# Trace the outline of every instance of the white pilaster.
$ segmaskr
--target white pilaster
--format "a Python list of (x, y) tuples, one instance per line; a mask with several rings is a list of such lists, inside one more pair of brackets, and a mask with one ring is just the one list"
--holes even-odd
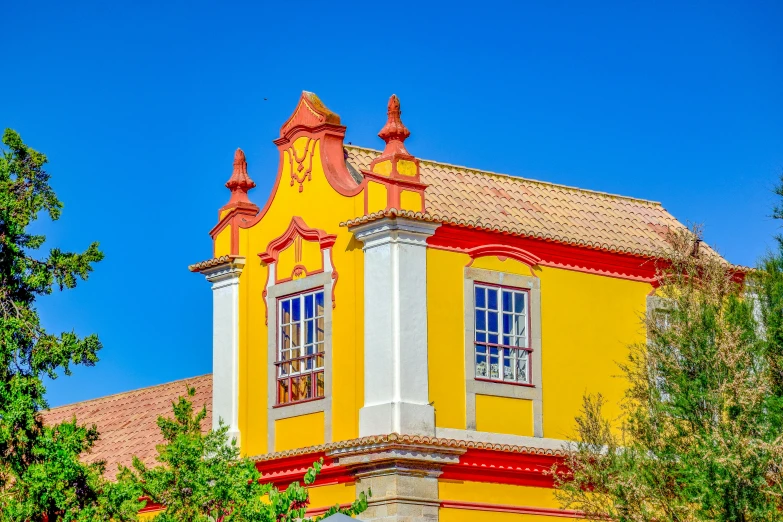
[(426, 240), (440, 225), (401, 218), (385, 218), (353, 228), (356, 239), (364, 243), (364, 379), (365, 385), (364, 406), (360, 411), (360, 436), (395, 433), (435, 435), (434, 408), (429, 404), (428, 374)]
[(232, 261), (201, 271), (212, 285), (213, 295), (213, 379), (212, 425), (213, 429), (218, 428), (220, 419), (229, 427), (228, 436), (240, 442), (240, 434), (238, 421), (239, 399), (239, 279), (245, 263), (245, 258), (233, 258)]

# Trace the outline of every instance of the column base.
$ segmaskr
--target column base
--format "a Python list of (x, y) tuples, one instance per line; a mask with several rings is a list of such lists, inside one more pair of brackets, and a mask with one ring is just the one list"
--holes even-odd
[(418, 404), (402, 402), (386, 403), (364, 407), (360, 409), (359, 429), (359, 436), (383, 435), (394, 433), (412, 435), (435, 436), (435, 418), (433, 406), (426, 404)]

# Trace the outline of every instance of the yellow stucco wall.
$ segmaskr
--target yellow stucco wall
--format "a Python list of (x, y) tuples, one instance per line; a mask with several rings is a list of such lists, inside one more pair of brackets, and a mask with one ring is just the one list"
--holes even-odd
[(524, 436), (534, 436), (533, 421), (533, 408), (531, 400), (520, 399), (483, 395), (478, 394), (476, 398), (476, 429), (480, 431), (509, 434)]
[[(499, 506), (506, 506), (554, 509), (561, 508), (552, 489), (489, 483), (445, 480), (439, 480), (439, 498), (443, 501), (458, 501), (467, 503), (488, 504)], [(536, 514), (507, 513), (494, 511), (483, 511), (472, 509), (441, 508), (439, 512), (441, 521), (456, 522), (470, 522), (488, 520), (495, 522), (545, 522), (557, 520), (561, 521), (568, 520), (561, 517)]]
[(511, 506), (532, 506), (556, 509), (561, 508), (552, 489), (504, 484), (464, 481), (446, 480), (440, 479), (439, 484), (439, 494), (440, 500), (449, 500)]
[[(333, 441), (358, 437), (358, 411), (363, 401), (362, 349), (363, 332), (361, 323), (363, 300), (356, 297), (363, 295), (363, 255), (360, 244), (356, 243), (347, 229), (339, 226), (340, 222), (362, 214), (364, 209), (363, 193), (353, 197), (345, 197), (333, 190), (325, 176), (320, 162), (320, 141), (314, 148), (312, 179), (303, 181), (301, 193), (298, 183), (290, 184), (291, 172), (287, 158), (283, 163), (280, 184), (263, 219), (250, 229), (240, 229), (239, 252), (248, 260), (240, 281), (240, 396), (239, 417), (242, 451), (246, 455), (259, 455), (275, 449), (267, 447), (267, 327), (274, 324), (274, 310), (269, 311), (268, 326), (265, 321), (266, 310), (262, 295), (267, 277), (268, 268), (259, 262), (258, 253), (266, 251), (268, 244), (287, 230), (293, 216), (300, 216), (307, 225), (338, 236), (332, 254), (334, 266), (339, 275), (335, 289), (335, 307), (332, 312), (333, 327), (332, 334), (332, 390), (328, 391), (332, 399), (332, 411), (337, 412), (331, 420)], [(323, 438), (323, 417), (309, 416), (297, 421), (297, 429), (309, 432), (319, 432)], [(309, 245), (303, 242), (303, 255), (311, 265), (314, 256)], [(289, 272), (294, 264), (284, 256), (282, 263)], [(301, 154), (304, 149), (302, 137), (295, 142)], [(325, 296), (327, 306), (331, 306), (331, 296)], [(280, 277), (290, 277), (290, 273), (281, 273)]]
[(231, 229), (228, 226), (221, 230), (215, 238), (214, 243), (214, 256), (217, 257), (230, 254)]
[(308, 488), (310, 496), (310, 508), (314, 509), (331, 507), (338, 504), (351, 504), (356, 498), (356, 488), (355, 483), (334, 484), (321, 486), (316, 486)]
[[(608, 401), (607, 415), (616, 415), (625, 384), (619, 380), (616, 362), (624, 360), (628, 344), (644, 339), (640, 319), (645, 307), (649, 284), (544, 266), (533, 269), (517, 261), (489, 256), (473, 260), (466, 254), (428, 248), (427, 267), (429, 395), (436, 411), (436, 426), (446, 428), (466, 429), (464, 298), (465, 266), (539, 278), (541, 287), (541, 321), (544, 437), (563, 439), (570, 438), (584, 392), (602, 392)], [(268, 269), (259, 261), (258, 254), (267, 250), (269, 243), (287, 230), (293, 216), (299, 216), (308, 226), (338, 236), (331, 255), (338, 276), (335, 293), (336, 305), (332, 312), (332, 390), (326, 390), (332, 401), (332, 441), (357, 438), (359, 409), (363, 406), (364, 373), (363, 368), (363, 254), (360, 245), (340, 222), (364, 214), (365, 194), (343, 197), (330, 186), (320, 162), (320, 142), (314, 145), (311, 178), (292, 184), (288, 152), (284, 153), (280, 182), (263, 219), (250, 229), (239, 229), (239, 253), (248, 260), (240, 280), (240, 423), (242, 451), (249, 456), (292, 447), (291, 443), (276, 443), (274, 448), (267, 447), (267, 328), (275, 323), (274, 309), (267, 311), (262, 297)], [(531, 402), (480, 396), (476, 401), (478, 429), (522, 435), (532, 435)], [(319, 243), (302, 240), (298, 263), (292, 245), (281, 254), (278, 264), (280, 278), (288, 278), (296, 264), (304, 264), (309, 270), (322, 268)], [(280, 431), (318, 433), (322, 436), (296, 440), (298, 446), (323, 442), (324, 416), (312, 415), (278, 423)], [(216, 237), (216, 255), (220, 255), (231, 244), (228, 228)], [(385, 200), (385, 188), (376, 184), (384, 194), (369, 192), (369, 209)], [(301, 158), (306, 137), (295, 142)], [(328, 307), (332, 296), (325, 296)]]
[[(580, 409), (583, 394), (601, 392), (608, 401), (606, 414), (614, 417), (620, 413), (617, 405), (623, 396), (624, 384), (620, 378), (617, 363), (625, 360), (629, 344), (643, 341), (644, 333), (641, 322), (650, 285), (646, 283), (550, 267), (537, 267), (534, 274), (540, 279), (541, 303), (542, 368), (544, 436), (549, 438), (568, 439), (573, 437), (574, 420)], [(430, 397), (436, 409), (436, 423), (437, 427), (466, 429), (464, 289), (465, 268), (470, 262), (469, 255), (430, 248), (427, 252), (429, 372)], [(477, 401), (477, 422), (500, 433), (521, 434), (520, 422), (502, 418), (508, 413), (509, 402), (480, 397)], [(529, 267), (512, 259), (500, 261), (495, 255), (474, 260), (470, 267), (528, 276), (534, 275)]]
[(315, 413), (275, 420), (275, 444), (274, 451), (282, 451), (310, 446), (319, 445), (324, 443), (324, 412), (317, 412)]
[(467, 510), (448, 508), (441, 508), (439, 511), (439, 522), (471, 522), (491, 520), (493, 522), (563, 522), (565, 519), (559, 516), (552, 516), (528, 514), (521, 514), (501, 512), (489, 512), (474, 510)]

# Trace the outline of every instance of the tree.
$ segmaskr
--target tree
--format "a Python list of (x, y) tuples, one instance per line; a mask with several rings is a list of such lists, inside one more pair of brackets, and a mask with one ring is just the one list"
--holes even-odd
[(570, 473), (556, 478), (562, 505), (583, 511), (588, 519), (610, 518), (622, 521), (779, 521), (783, 515), (783, 320), (783, 241), (775, 254), (768, 255), (757, 270), (743, 275), (709, 249), (699, 249), (699, 230), (671, 234), (671, 247), (659, 272), (659, 306), (646, 316), (647, 343), (632, 346), (628, 360), (620, 366), (628, 386), (619, 421), (603, 417), (601, 396), (586, 396), (577, 424), (578, 441), (571, 446), (565, 464)]
[[(303, 519), (309, 502), (309, 493), (296, 481), (282, 492), (272, 485), (258, 482), (261, 476), (251, 459), (241, 457), (235, 440), (228, 441), (227, 427), (221, 423), (219, 429), (203, 433), (201, 425), (207, 413), (205, 407), (196, 413), (189, 397), (193, 397), (195, 389), (189, 386), (186, 397), (181, 397), (173, 406), (174, 419), (159, 417), (157, 422), (166, 443), (157, 447), (159, 466), (149, 467), (135, 457), (132, 469), (123, 466), (118, 477), (119, 482), (137, 487), (149, 501), (162, 506), (162, 511), (154, 518), (155, 522), (237, 522), (241, 521), (290, 522)], [(358, 514), (366, 509), (366, 499), (363, 494), (349, 509), (341, 510), (335, 505), (324, 516), (340, 511), (348, 515)], [(322, 464), (316, 461), (303, 478), (306, 485), (313, 484)]]
[(43, 168), (47, 161), (46, 156), (25, 145), (17, 133), (7, 128), (3, 135), (0, 162), (0, 521), (77, 520), (124, 520), (134, 501), (116, 485), (108, 483), (102, 478), (103, 465), (99, 463), (87, 465), (80, 462), (79, 455), (89, 451), (97, 438), (96, 428), (79, 426), (75, 420), (52, 426), (44, 426), (39, 413), (47, 407), (43, 377), (57, 378), (59, 371), (68, 376), (72, 365), (95, 365), (101, 345), (96, 335), (80, 337), (73, 332), (53, 334), (42, 328), (35, 305), (36, 299), (54, 291), (74, 288), (79, 279), (86, 280), (94, 264), (104, 257), (94, 242), (83, 253), (65, 252), (55, 248), (42, 258), (34, 256), (46, 240), (44, 236), (31, 234), (28, 229), (43, 211), (53, 220), (59, 219), (62, 206), (49, 184), (49, 175)]

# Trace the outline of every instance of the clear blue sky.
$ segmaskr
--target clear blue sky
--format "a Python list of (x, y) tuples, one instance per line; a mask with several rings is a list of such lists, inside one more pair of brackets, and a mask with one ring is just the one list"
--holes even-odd
[(681, 221), (705, 223), (707, 240), (733, 262), (750, 265), (772, 245), (771, 190), (783, 167), (783, 2), (754, 2), (630, 2), (487, 2), (411, 3), (389, 2), (256, 2), (244, 4), (185, 2), (6, 2), (2, 9), (3, 73), (0, 82), (0, 126), (15, 128), (29, 144), (49, 155), (52, 183), (66, 207), (60, 222), (40, 224), (51, 246), (80, 250), (97, 239), (107, 255), (90, 280), (73, 291), (42, 299), (39, 307), (48, 328), (99, 334), (105, 346), (100, 364), (49, 384), (49, 400), (55, 405), (211, 372), (211, 292), (204, 278), (187, 272), (188, 264), (211, 256), (209, 231), (229, 194), (222, 184), (229, 178), (234, 148), (243, 147), (256, 188), (252, 200), (263, 205), (276, 172), (277, 153), (272, 141), (303, 90), (315, 91), (348, 127), (347, 141), (376, 148), (389, 94), (400, 95), (404, 121), (412, 132), (408, 149), (419, 157), (660, 201)]

